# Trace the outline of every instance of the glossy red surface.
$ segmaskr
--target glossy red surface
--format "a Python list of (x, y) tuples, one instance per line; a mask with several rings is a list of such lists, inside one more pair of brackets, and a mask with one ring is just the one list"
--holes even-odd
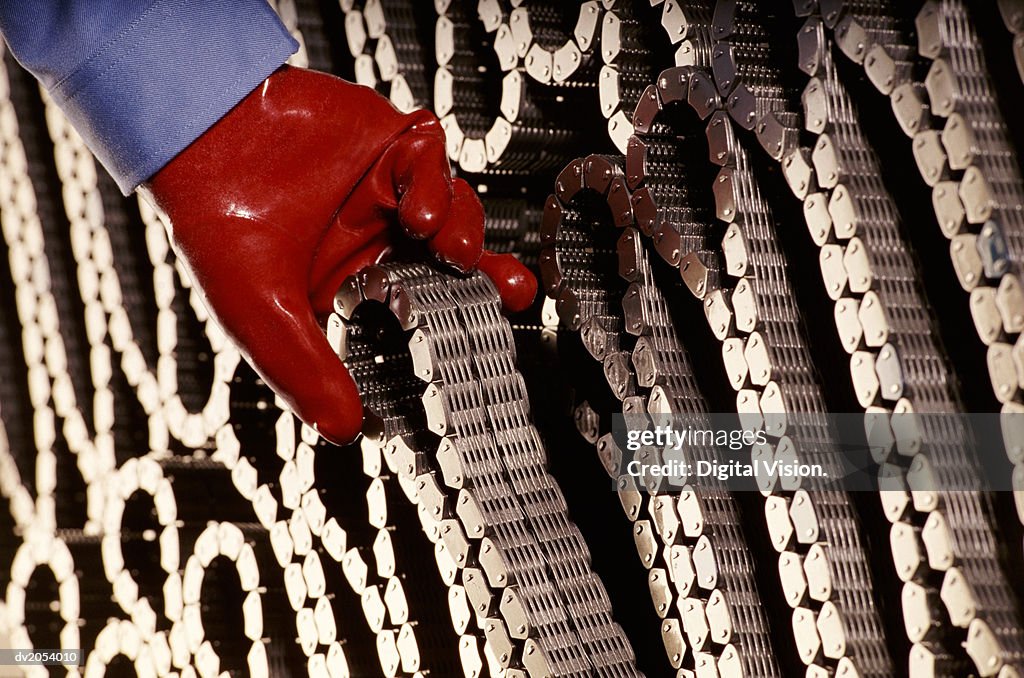
[(421, 239), (438, 259), (463, 271), (478, 267), (495, 281), (507, 310), (522, 310), (534, 299), (537, 284), (531, 273), (510, 255), (483, 254), (483, 208), (471, 188), (462, 180), (452, 180), (440, 124), (430, 112), (399, 113), (377, 92), (321, 73), (284, 66), (142, 187), (152, 202), (168, 217), (172, 245), (203, 294), (209, 309), (260, 375), (308, 423), (333, 442), (352, 441), (361, 429), (362, 410), (355, 384), (326, 341), (317, 319), (331, 311), (334, 291), (347, 276), (387, 256), (404, 238)]

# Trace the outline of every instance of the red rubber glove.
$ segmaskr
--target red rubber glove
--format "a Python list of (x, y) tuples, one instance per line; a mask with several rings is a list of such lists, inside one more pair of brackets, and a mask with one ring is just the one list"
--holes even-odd
[(400, 114), (377, 92), (321, 73), (284, 66), (146, 183), (142, 190), (168, 218), (172, 246), (187, 266), (214, 316), (260, 375), (309, 424), (334, 443), (353, 440), (361, 429), (362, 409), (355, 383), (326, 341), (316, 317), (331, 312), (334, 292), (347, 276), (384, 257), (403, 236), (423, 240), (438, 259), (463, 271), (478, 267), (495, 282), (507, 310), (522, 310), (534, 300), (537, 282), (527, 269), (510, 255), (483, 254), (483, 208), (471, 188), (462, 180), (452, 180), (440, 123), (430, 112)]

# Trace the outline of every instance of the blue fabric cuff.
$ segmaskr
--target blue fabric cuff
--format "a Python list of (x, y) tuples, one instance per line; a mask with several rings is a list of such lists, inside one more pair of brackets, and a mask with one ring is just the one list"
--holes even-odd
[(146, 10), (70, 74), (50, 89), (50, 94), (127, 196), (201, 135), (288, 59), (299, 47), (265, 0), (242, 2), (238, 0), (155, 0)]

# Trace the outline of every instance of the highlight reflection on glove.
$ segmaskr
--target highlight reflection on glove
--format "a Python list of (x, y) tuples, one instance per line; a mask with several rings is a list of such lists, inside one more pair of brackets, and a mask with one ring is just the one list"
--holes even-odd
[(211, 312), (261, 376), (308, 423), (334, 443), (352, 441), (361, 429), (362, 409), (355, 383), (326, 341), (315, 317), (331, 311), (334, 292), (347, 276), (387, 255), (403, 236), (424, 241), (439, 260), (464, 271), (477, 267), (495, 282), (507, 310), (522, 310), (533, 301), (537, 283), (530, 272), (511, 256), (483, 252), (483, 208), (466, 182), (452, 179), (438, 120), (425, 110), (401, 115), (378, 93), (325, 74), (285, 66), (273, 74), (235, 108), (160, 171), (142, 188), (168, 219), (172, 245), (203, 294)]

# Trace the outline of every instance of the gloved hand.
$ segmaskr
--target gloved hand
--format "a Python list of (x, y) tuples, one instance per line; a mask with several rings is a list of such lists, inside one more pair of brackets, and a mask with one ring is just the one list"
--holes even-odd
[(537, 283), (528, 270), (510, 255), (483, 254), (483, 208), (473, 191), (463, 180), (452, 180), (440, 124), (430, 112), (399, 113), (378, 93), (325, 74), (286, 66), (281, 68), (142, 187), (147, 197), (168, 219), (172, 246), (203, 294), (211, 312), (260, 375), (303, 419), (336, 444), (353, 440), (361, 429), (362, 409), (355, 383), (328, 345), (316, 317), (331, 312), (334, 292), (347, 276), (387, 255), (403, 236), (424, 241), (436, 258), (462, 271), (477, 267), (495, 282), (507, 310), (522, 310), (533, 301)]

